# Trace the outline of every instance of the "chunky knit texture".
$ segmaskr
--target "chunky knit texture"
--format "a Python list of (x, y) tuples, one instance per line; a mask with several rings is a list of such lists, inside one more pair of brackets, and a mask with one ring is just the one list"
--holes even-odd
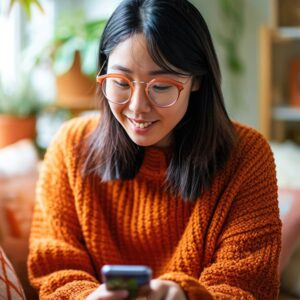
[(82, 179), (81, 167), (85, 158), (82, 154), (83, 141), (95, 126), (97, 121), (95, 117), (86, 117), (72, 120), (65, 125), (56, 136), (45, 157), (37, 191), (37, 198), (30, 242), (30, 253), (28, 263), (30, 280), (39, 292), (41, 299), (83, 299), (100, 285), (101, 280), (99, 270), (103, 264), (140, 264), (149, 265), (153, 270), (154, 278), (173, 280), (182, 287), (189, 299), (256, 299), (269, 300), (277, 298), (279, 283), (277, 267), (280, 249), (281, 231), (277, 198), (277, 188), (274, 163), (271, 151), (266, 141), (255, 130), (236, 124), (239, 140), (232, 157), (214, 178), (211, 188), (207, 191), (194, 203), (188, 203), (163, 192), (163, 182), (168, 161), (165, 151), (152, 147), (147, 149), (141, 169), (133, 180), (102, 183), (96, 178)]

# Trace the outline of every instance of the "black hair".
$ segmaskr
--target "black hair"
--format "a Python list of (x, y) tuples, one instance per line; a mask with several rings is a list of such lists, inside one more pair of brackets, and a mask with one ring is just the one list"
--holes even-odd
[[(218, 61), (208, 28), (200, 12), (188, 0), (124, 0), (116, 9), (108, 21), (101, 38), (99, 53), (99, 71), (102, 66), (101, 74), (106, 74), (106, 63), (110, 54), (119, 43), (139, 33), (143, 34), (147, 43), (149, 54), (157, 65), (171, 72), (178, 73), (178, 69), (192, 76), (200, 81), (200, 89), (191, 93), (187, 111), (184, 117), (173, 130), (172, 152), (166, 174), (166, 190), (189, 201), (195, 200), (203, 191), (209, 187), (215, 174), (224, 164), (228, 160), (236, 141), (235, 129), (226, 112), (221, 87), (221, 75)], [(93, 173), (104, 181), (119, 179), (124, 180), (134, 178), (143, 162), (144, 148), (137, 145), (130, 139), (126, 132), (113, 115), (105, 98), (99, 88), (98, 93), (101, 110), (101, 121), (89, 139), (86, 162), (83, 169), (85, 175)]]

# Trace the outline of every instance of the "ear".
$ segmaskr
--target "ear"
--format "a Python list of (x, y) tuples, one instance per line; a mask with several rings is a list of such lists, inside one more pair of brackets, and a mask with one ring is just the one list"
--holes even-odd
[(191, 90), (192, 92), (197, 91), (200, 89), (201, 81), (200, 83), (200, 78), (194, 77), (193, 80), (192, 84), (192, 88)]

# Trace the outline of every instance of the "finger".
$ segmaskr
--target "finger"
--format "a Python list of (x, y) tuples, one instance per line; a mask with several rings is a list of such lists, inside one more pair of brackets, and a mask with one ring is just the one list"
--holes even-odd
[(186, 297), (182, 290), (177, 287), (178, 286), (174, 286), (169, 288), (166, 295), (165, 296), (164, 300), (186, 300)]
[(149, 285), (144, 285), (140, 287), (139, 286), (137, 293), (138, 300), (139, 298), (143, 298), (144, 296), (145, 300), (151, 291), (151, 289)]
[(147, 298), (149, 300), (159, 300), (164, 299), (165, 295), (167, 291), (168, 287), (165, 285), (159, 280), (151, 280), (150, 284), (151, 290), (151, 291)]
[(103, 283), (100, 287), (87, 297), (86, 300), (122, 300), (127, 298), (128, 296), (128, 291), (126, 290), (119, 290), (113, 291), (107, 290), (105, 285)]
[(113, 292), (109, 292), (101, 294), (95, 292), (89, 295), (86, 299), (87, 300), (122, 300), (127, 298), (128, 296), (128, 292), (125, 290)]

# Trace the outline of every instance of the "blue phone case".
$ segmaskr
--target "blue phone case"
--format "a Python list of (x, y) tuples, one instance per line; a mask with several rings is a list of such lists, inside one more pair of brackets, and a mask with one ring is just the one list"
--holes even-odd
[(104, 265), (101, 269), (102, 280), (106, 285), (107, 290), (113, 290), (124, 289), (128, 290), (131, 298), (134, 298), (137, 294), (140, 287), (145, 286), (149, 286), (150, 280), (151, 280), (152, 272), (151, 268), (141, 265)]

